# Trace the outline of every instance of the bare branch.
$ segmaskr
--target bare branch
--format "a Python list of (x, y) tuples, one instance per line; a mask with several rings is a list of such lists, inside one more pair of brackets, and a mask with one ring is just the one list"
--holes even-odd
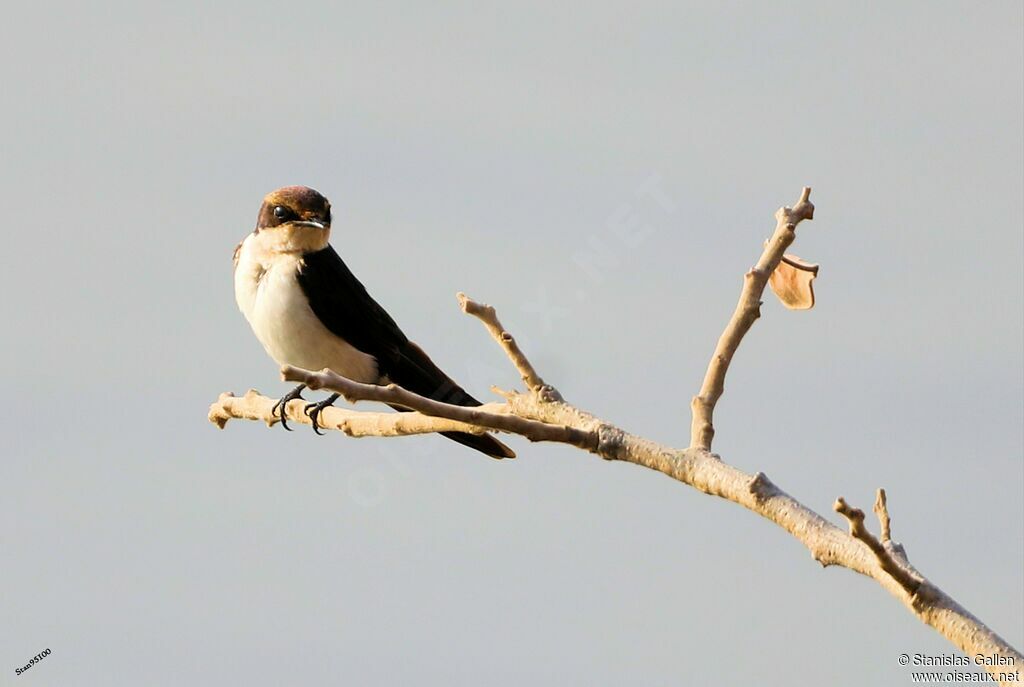
[(504, 329), (497, 317), (495, 309), (491, 306), (474, 301), (460, 291), (457, 296), (462, 311), (479, 319), (485, 326), (491, 335), (502, 347), (508, 357), (518, 370), (528, 390), (541, 400), (547, 402), (555, 402), (563, 400), (560, 394), (553, 386), (547, 385), (536, 371), (519, 347), (511, 333)]
[(421, 396), (395, 384), (381, 385), (366, 384), (354, 381), (327, 369), (315, 372), (289, 366), (282, 366), (281, 373), (283, 380), (306, 384), (311, 390), (324, 389), (341, 394), (348, 402), (374, 401), (401, 406), (431, 417), (449, 419), (487, 429), (504, 431), (518, 434), (532, 441), (549, 441), (569, 444), (591, 451), (597, 449), (597, 438), (595, 434), (571, 427), (544, 423), (501, 412), (493, 412), (482, 407), (466, 407), (445, 403)]
[[(839, 496), (833, 507), (835, 511), (843, 515), (849, 522), (851, 536), (867, 545), (874, 554), (881, 568), (893, 578), (908, 594), (913, 595), (917, 593), (922, 581), (903, 568), (900, 562), (869, 532), (864, 524), (865, 515), (862, 510), (850, 507), (843, 498)], [(884, 505), (884, 495), (882, 499)]]
[(782, 259), (785, 251), (794, 240), (796, 227), (803, 219), (813, 219), (814, 207), (809, 200), (811, 188), (805, 187), (795, 207), (782, 207), (776, 212), (777, 226), (756, 265), (746, 273), (744, 285), (736, 308), (717, 344), (698, 395), (692, 398), (691, 447), (709, 450), (714, 436), (713, 416), (714, 408), (724, 392), (725, 377), (732, 359), (743, 338), (760, 314), (761, 297), (770, 276)]
[[(328, 406), (319, 414), (318, 423), (322, 429), (336, 430), (353, 437), (380, 436), (384, 437), (413, 435), (453, 431), (481, 434), (484, 430), (478, 426), (444, 418), (426, 416), (418, 413), (364, 412)], [(230, 393), (223, 393), (210, 408), (208, 419), (222, 429), (230, 419), (243, 419), (261, 421), (271, 426), (281, 421), (271, 411), (277, 400), (263, 396), (251, 389), (243, 397), (237, 397)], [(296, 398), (287, 404), (286, 410), (289, 421), (310, 425), (311, 418), (303, 412), (306, 402)], [(489, 412), (500, 412), (506, 404), (492, 404), (480, 407)]]

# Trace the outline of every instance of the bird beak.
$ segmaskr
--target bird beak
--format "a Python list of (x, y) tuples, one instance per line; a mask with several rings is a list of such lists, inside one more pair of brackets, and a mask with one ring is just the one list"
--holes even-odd
[(299, 226), (304, 226), (318, 229), (322, 229), (326, 226), (324, 224), (318, 221), (310, 220), (303, 220), (301, 221), (293, 221), (292, 224)]

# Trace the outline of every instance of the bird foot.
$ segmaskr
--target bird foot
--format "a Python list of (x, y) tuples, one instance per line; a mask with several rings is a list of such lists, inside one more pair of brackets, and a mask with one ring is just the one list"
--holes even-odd
[(308, 403), (304, 408), (304, 412), (310, 419), (314, 432), (319, 435), (324, 435), (319, 430), (320, 425), (318, 421), (318, 417), (325, 408), (332, 406), (335, 401), (339, 398), (340, 394), (333, 394), (321, 402)]
[(306, 384), (301, 384), (280, 398), (271, 409), (271, 417), (280, 417), (282, 427), (289, 431), (293, 431), (287, 424), (287, 403), (295, 399), (302, 399), (301, 392), (306, 388)]

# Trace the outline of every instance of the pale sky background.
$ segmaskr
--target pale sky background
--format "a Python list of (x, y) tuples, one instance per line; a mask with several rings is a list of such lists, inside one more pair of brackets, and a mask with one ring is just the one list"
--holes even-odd
[[(836, 496), (868, 509), (877, 486), (888, 488), (895, 536), (924, 573), (1018, 648), (1024, 646), (1024, 536), (1022, 443), (1022, 4), (1014, 2), (827, 3), (578, 3), (574, 7), (323, 3), (9, 3), (0, 30), (3, 221), (0, 560), (0, 685), (463, 685), (910, 685), (898, 654), (956, 651), (873, 582), (842, 569), (821, 569), (799, 543), (765, 520), (650, 471), (512, 437), (520, 460), (496, 463), (444, 439), (356, 440), (235, 422), (219, 433), (205, 417), (221, 390), (286, 390), (233, 302), (230, 252), (253, 225), (262, 195), (283, 184), (310, 184), (335, 206), (334, 245), (407, 333), (479, 397), (518, 378), (478, 323), (458, 313), (456, 290), (494, 304), (545, 376), (572, 401), (631, 430), (677, 446), (688, 441), (690, 398), (779, 207), (811, 184), (817, 219), (801, 226), (792, 252), (822, 265), (813, 312), (789, 313), (772, 299), (740, 350), (718, 412), (716, 450), (742, 470), (759, 471), (830, 520)], [(628, 214), (647, 228), (641, 240), (624, 241), (611, 225)], [(671, 212), (637, 191), (653, 178), (671, 199)], [(22, 676), (13, 671), (46, 647), (53, 653)]]

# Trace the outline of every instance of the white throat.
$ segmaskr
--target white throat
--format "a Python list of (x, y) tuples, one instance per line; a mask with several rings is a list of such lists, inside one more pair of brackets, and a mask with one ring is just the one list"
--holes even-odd
[(313, 370), (328, 368), (357, 381), (368, 383), (378, 383), (378, 368), (375, 358), (358, 350), (326, 328), (313, 311), (296, 277), (303, 266), (302, 255), (326, 248), (329, 230), (298, 226), (284, 232), (285, 226), (261, 230), (246, 237), (238, 249), (234, 278), (236, 300), (256, 336), (270, 356), (280, 365), (286, 364)]
[(246, 239), (246, 243), (252, 240), (254, 249), (265, 255), (269, 255), (282, 253), (301, 254), (319, 251), (327, 247), (330, 237), (330, 226), (319, 228), (305, 224), (287, 223), (279, 226), (259, 229)]

